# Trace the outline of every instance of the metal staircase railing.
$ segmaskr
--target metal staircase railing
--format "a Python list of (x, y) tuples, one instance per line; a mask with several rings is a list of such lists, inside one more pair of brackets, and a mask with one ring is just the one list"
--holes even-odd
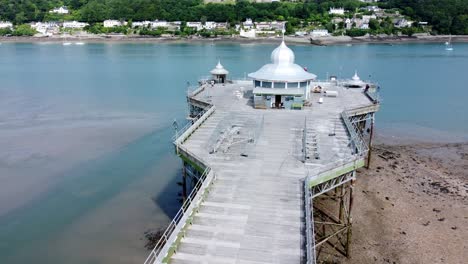
[[(363, 158), (368, 151), (368, 147), (358, 129), (351, 121), (348, 115), (348, 111), (353, 111), (354, 109), (346, 110), (341, 113), (341, 117), (350, 136), (350, 142), (354, 148), (353, 152), (355, 151), (354, 155), (348, 159), (335, 162), (330, 164), (325, 167), (318, 168), (308, 173), (308, 175), (304, 181), (305, 217), (306, 217), (306, 264), (315, 264), (317, 260), (316, 259), (314, 227), (313, 210), (313, 197), (315, 197), (309, 183), (315, 178), (319, 177), (321, 175), (326, 175), (332, 173), (337, 168), (349, 164), (351, 168), (356, 168), (358, 165), (357, 161)], [(304, 143), (304, 150), (306, 146), (306, 133), (304, 133), (303, 145)], [(304, 125), (304, 131), (306, 128), (306, 121)]]

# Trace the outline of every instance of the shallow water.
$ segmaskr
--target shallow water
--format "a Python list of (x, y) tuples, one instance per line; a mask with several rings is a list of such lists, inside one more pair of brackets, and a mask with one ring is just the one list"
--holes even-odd
[[(57, 44), (3, 44), (0, 48), (0, 161), (0, 179), (3, 183), (0, 192), (0, 257), (2, 263), (112, 263), (143, 262), (147, 254), (143, 247), (143, 231), (164, 226), (178, 209), (178, 187), (176, 183), (181, 163), (175, 156), (171, 147), (172, 122), (175, 118), (181, 122), (186, 113), (185, 95), (187, 82), (195, 84), (198, 76), (207, 75), (219, 57), (232, 76), (241, 78), (267, 62), (274, 45), (217, 44), (89, 44), (82, 46), (64, 46)], [(379, 81), (383, 99), (382, 108), (377, 117), (378, 132), (384, 136), (422, 140), (445, 141), (468, 140), (468, 85), (468, 44), (455, 44), (453, 53), (446, 52), (442, 44), (413, 44), (409, 45), (372, 45), (319, 47), (291, 46), (296, 55), (296, 61), (324, 80), (330, 74), (349, 79), (357, 69), (361, 78)]]

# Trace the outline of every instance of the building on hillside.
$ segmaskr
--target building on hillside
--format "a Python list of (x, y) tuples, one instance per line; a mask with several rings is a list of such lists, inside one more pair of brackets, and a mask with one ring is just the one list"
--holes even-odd
[(58, 8), (55, 8), (49, 11), (49, 13), (64, 14), (68, 14), (69, 12), (68, 8), (66, 6), (62, 6)]
[(374, 5), (375, 6), (367, 6), (360, 9), (370, 12), (380, 12), (383, 10), (379, 7)]
[(172, 22), (168, 22), (167, 26), (166, 28), (171, 31), (175, 31), (180, 30), (182, 21), (174, 21)]
[(213, 30), (216, 29), (216, 22), (212, 21), (206, 21), (203, 25), (203, 29), (209, 30)]
[(244, 30), (248, 30), (254, 28), (255, 26), (255, 25), (252, 20), (253, 19), (247, 18), (245, 22), (242, 23), (242, 26)]
[(329, 14), (334, 15), (344, 15), (345, 10), (343, 9), (345, 8), (330, 8), (329, 13)]
[(110, 28), (124, 25), (125, 24), (121, 21), (117, 20), (106, 20), (103, 22), (103, 26), (106, 28)]
[(150, 23), (150, 27), (153, 28), (167, 28), (169, 25), (167, 21), (163, 21), (155, 20)]
[(371, 19), (377, 19), (376, 15), (363, 15), (362, 18), (362, 22), (365, 23), (369, 23)]
[(310, 34), (312, 38), (322, 37), (326, 37), (330, 36), (330, 35), (327, 29), (316, 29), (312, 31), (311, 30)]
[(398, 28), (400, 28), (411, 27), (413, 23), (413, 21), (409, 21), (403, 18), (401, 19), (396, 19), (394, 22), (394, 26)]
[(344, 21), (345, 25), (345, 29), (349, 30), (350, 29), (351, 29), (353, 24), (353, 20), (349, 18), (348, 18)]
[(54, 34), (58, 34), (60, 29), (59, 24), (58, 22), (34, 22), (29, 25), (34, 29), (41, 34), (48, 36), (52, 36)]
[(75, 21), (65, 21), (64, 23), (63, 21), (62, 27), (64, 28), (81, 29), (89, 25), (88, 23)]
[(13, 24), (11, 22), (7, 21), (0, 21), (0, 28), (13, 28)]
[(203, 26), (201, 22), (187, 22), (186, 25), (186, 27), (193, 29), (197, 31), (199, 31), (203, 29)]
[(219, 29), (223, 30), (228, 29), (229, 25), (227, 22), (219, 22), (217, 23), (216, 23), (215, 27), (217, 28), (215, 29)]
[(239, 33), (240, 37), (249, 38), (256, 38), (256, 29), (252, 28), (248, 30), (245, 30), (241, 28)]
[(306, 36), (307, 34), (307, 32), (305, 31), (296, 31), (295, 34), (295, 36), (302, 37)]
[(151, 23), (151, 21), (134, 21), (136, 22), (132, 22), (132, 26), (133, 28), (138, 27), (148, 27)]
[(373, 3), (381, 1), (379, 0), (360, 0), (360, 2), (367, 3)]
[(309, 100), (311, 81), (316, 80), (316, 75), (308, 72), (302, 67), (296, 64), (294, 52), (288, 48), (283, 40), (281, 44), (271, 53), (271, 63), (265, 65), (255, 72), (248, 74), (253, 81), (254, 88), (253, 91), (255, 108), (274, 108), (297, 109), (302, 109), (305, 100)]

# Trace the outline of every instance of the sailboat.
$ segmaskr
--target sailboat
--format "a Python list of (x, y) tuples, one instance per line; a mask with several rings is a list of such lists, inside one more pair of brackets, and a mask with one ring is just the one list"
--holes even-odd
[(451, 34), (449, 40), (449, 41), (445, 43), (446, 47), (445, 48), (446, 51), (453, 51), (453, 48), (451, 42), (451, 37), (452, 39)]

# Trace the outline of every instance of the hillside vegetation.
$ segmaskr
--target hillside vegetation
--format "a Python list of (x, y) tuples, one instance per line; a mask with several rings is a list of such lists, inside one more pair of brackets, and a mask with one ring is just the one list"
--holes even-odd
[[(354, 0), (307, 0), (294, 2), (254, 3), (244, 0), (240, 0), (233, 4), (204, 4), (202, 0), (0, 0), (0, 20), (8, 20), (17, 24), (21, 24), (34, 21), (50, 21), (77, 20), (92, 23), (101, 22), (108, 19), (140, 21), (147, 20), (190, 21), (211, 21), (236, 23), (250, 17), (254, 20), (287, 20), (292, 26), (296, 25), (301, 21), (315, 21), (323, 19), (330, 7), (343, 7), (347, 10), (352, 11), (367, 4)], [(468, 0), (387, 0), (378, 3), (381, 7), (386, 9), (397, 8), (404, 14), (416, 21), (425, 21), (432, 25), (434, 33), (443, 34), (468, 34)], [(49, 10), (62, 5), (66, 6), (72, 11), (66, 15), (50, 14)]]

